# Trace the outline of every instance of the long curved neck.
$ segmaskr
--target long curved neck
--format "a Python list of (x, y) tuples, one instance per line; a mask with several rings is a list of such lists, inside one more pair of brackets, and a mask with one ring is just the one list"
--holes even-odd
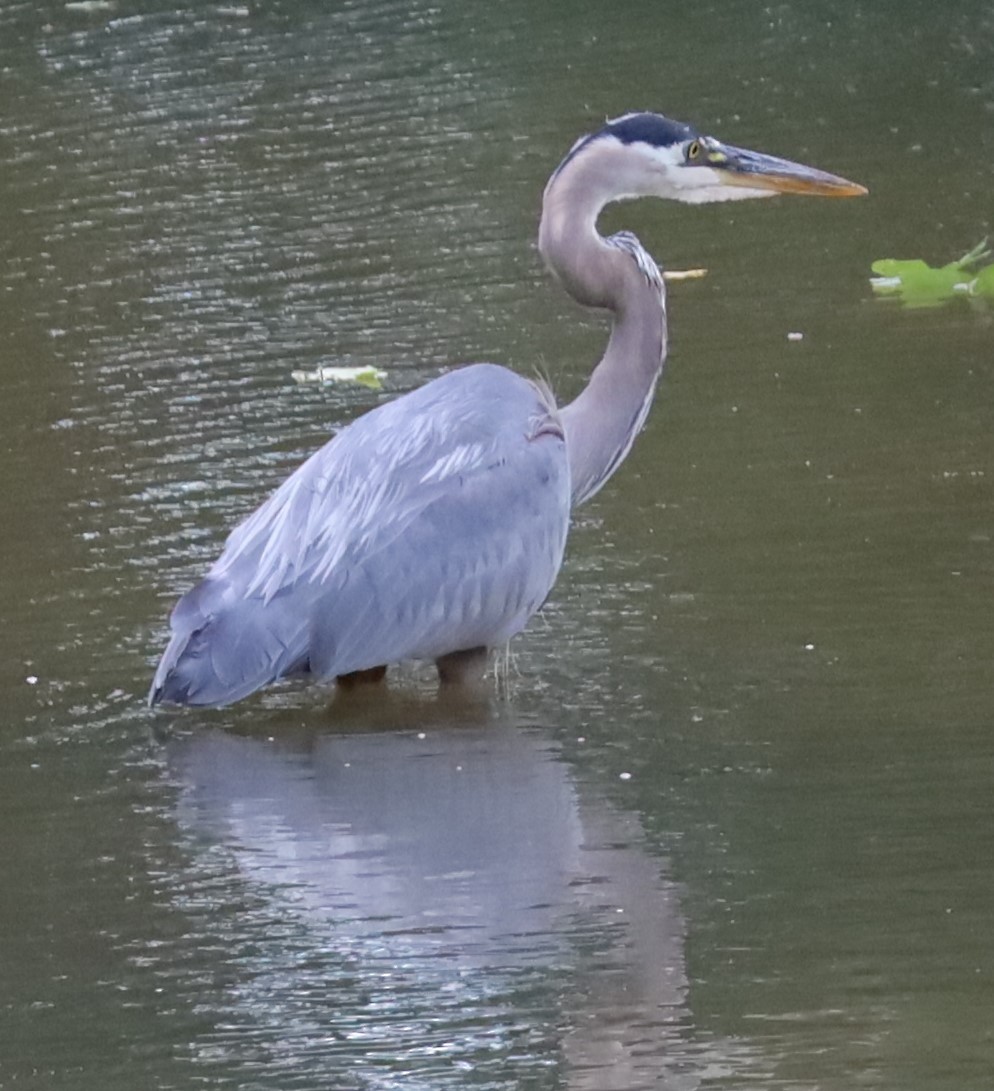
[(604, 239), (596, 229), (598, 214), (615, 193), (606, 194), (597, 182), (606, 173), (591, 153), (567, 159), (553, 176), (545, 191), (539, 234), (539, 249), (546, 263), (570, 294), (582, 305), (611, 310), (614, 321), (606, 349), (580, 396), (561, 409), (572, 481), (572, 504), (580, 504), (597, 492), (625, 458), (644, 423), (665, 358), (667, 333), (663, 280), (653, 261), (630, 234)]

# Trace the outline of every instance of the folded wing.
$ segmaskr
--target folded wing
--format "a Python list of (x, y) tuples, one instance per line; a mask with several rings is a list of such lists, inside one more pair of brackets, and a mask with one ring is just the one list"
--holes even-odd
[(568, 524), (570, 483), (564, 439), (550, 394), (543, 388), (495, 365), (474, 365), (450, 373), (356, 420), (311, 457), (253, 514), (234, 530), (208, 576), (180, 600), (171, 617), (172, 637), (154, 678), (150, 700), (202, 705), (228, 704), (283, 676), (300, 673), (326, 678), (408, 658), (431, 658), (467, 648), (502, 643), (521, 629), (547, 596), (560, 567)]

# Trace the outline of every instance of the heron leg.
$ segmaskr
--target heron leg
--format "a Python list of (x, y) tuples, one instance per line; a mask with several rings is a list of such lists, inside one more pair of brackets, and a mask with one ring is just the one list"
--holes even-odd
[(482, 680), (488, 663), (489, 649), (483, 646), (449, 653), (435, 660), (441, 686), (466, 686), (479, 684)]
[(379, 683), (385, 678), (387, 670), (386, 664), (375, 667), (343, 674), (336, 677), (336, 684), (343, 689), (350, 690), (363, 685)]

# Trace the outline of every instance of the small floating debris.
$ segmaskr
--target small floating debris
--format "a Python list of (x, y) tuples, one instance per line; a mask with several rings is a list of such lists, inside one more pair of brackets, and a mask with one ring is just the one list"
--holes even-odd
[(687, 280), (700, 279), (706, 276), (708, 271), (706, 268), (694, 268), (685, 270), (664, 270), (663, 275), (665, 281), (677, 282)]
[(994, 302), (994, 255), (986, 238), (958, 259), (941, 267), (932, 267), (922, 260), (881, 259), (872, 263), (871, 269), (875, 276), (870, 278), (871, 289), (878, 297), (900, 301), (905, 306), (911, 308), (937, 307), (957, 297)]
[(804, 340), (804, 334), (801, 332), (795, 331), (791, 331), (787, 333), (787, 340), (791, 342), (798, 342)]
[(93, 14), (109, 12), (116, 10), (116, 4), (115, 0), (68, 0), (64, 5), (66, 11), (78, 12), (86, 14)]
[(320, 366), (312, 371), (296, 370), (291, 372), (291, 378), (298, 383), (342, 383), (355, 382), (375, 390), (381, 389), (383, 380), (387, 377), (387, 373), (370, 366), (362, 367), (342, 367)]

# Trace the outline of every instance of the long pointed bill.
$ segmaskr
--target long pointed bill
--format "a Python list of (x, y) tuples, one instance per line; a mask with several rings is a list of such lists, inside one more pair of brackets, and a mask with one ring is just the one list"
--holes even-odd
[(780, 158), (713, 141), (706, 154), (707, 165), (720, 175), (722, 182), (755, 190), (829, 197), (849, 197), (866, 195), (869, 191), (863, 186), (838, 176)]

